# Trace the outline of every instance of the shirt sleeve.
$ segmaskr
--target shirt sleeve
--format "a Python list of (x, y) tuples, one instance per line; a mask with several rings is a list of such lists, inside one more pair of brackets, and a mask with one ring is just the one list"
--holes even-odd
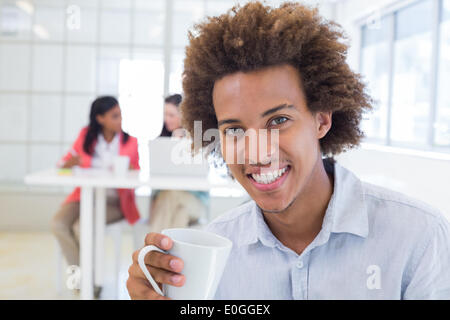
[(80, 142), (82, 139), (82, 137), (86, 130), (84, 127), (79, 133), (77, 138), (73, 143), (69, 151), (57, 162), (56, 167), (61, 168), (68, 160), (74, 156), (76, 156), (80, 155), (82, 144), (81, 146)]
[(133, 146), (134, 144), (133, 150), (131, 156), (131, 164), (132, 168), (136, 170), (140, 170), (139, 159), (139, 155), (138, 144), (137, 139), (133, 137), (134, 142)]
[(422, 300), (450, 300), (450, 226), (445, 217), (441, 216), (437, 223), (433, 227), (424, 250), (422, 255), (416, 267), (411, 280), (404, 292), (403, 299)]

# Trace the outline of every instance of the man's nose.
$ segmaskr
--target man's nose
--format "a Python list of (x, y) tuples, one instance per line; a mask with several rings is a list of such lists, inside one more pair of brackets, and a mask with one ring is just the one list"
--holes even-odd
[(256, 138), (250, 139), (246, 139), (245, 153), (245, 163), (251, 165), (266, 165), (270, 164), (273, 159), (276, 152), (276, 147), (272, 142), (270, 137), (264, 134), (262, 135), (257, 135)]

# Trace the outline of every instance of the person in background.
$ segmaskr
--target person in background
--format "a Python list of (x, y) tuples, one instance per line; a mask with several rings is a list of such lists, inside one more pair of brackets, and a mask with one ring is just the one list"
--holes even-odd
[[(130, 169), (139, 169), (139, 160), (137, 139), (129, 135), (122, 130), (122, 121), (121, 110), (117, 101), (114, 97), (107, 96), (97, 98), (92, 104), (89, 117), (90, 121), (87, 127), (82, 128), (70, 151), (57, 163), (59, 168), (72, 168), (76, 166), (83, 168), (111, 169), (114, 156), (128, 156), (130, 160)], [(51, 222), (51, 229), (58, 241), (68, 265), (79, 265), (79, 226), (80, 204), (80, 188), (76, 188), (65, 200)], [(111, 223), (126, 218), (130, 224), (134, 224), (140, 217), (135, 202), (133, 190), (119, 189), (121, 190), (107, 189), (106, 223)], [(98, 296), (101, 288), (95, 288), (94, 293)]]
[(181, 122), (181, 114), (179, 108), (183, 97), (179, 94), (175, 94), (169, 96), (165, 98), (164, 111), (164, 120), (163, 127), (161, 132), (160, 137), (184, 137), (185, 130), (182, 129)]
[[(200, 217), (204, 216), (209, 205), (209, 192), (193, 191), (163, 190), (154, 190), (152, 193), (149, 222), (152, 232), (160, 232), (167, 228), (182, 228), (191, 226), (197, 223)], [(162, 131), (159, 137), (185, 137), (185, 131), (181, 125), (181, 114), (179, 109), (182, 99), (181, 94), (174, 94), (165, 98), (164, 115), (164, 122)]]

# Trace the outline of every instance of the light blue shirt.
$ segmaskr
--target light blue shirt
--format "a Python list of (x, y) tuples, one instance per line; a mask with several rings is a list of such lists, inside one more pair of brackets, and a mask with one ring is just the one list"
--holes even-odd
[(437, 210), (422, 202), (384, 188), (362, 182), (351, 172), (336, 163), (334, 167), (334, 191), (326, 211), (321, 231), (309, 246), (299, 255), (285, 246), (272, 234), (255, 202), (251, 201), (219, 217), (205, 228), (210, 231), (228, 238), (234, 243), (214, 299), (254, 299), (258, 300), (325, 299), (450, 299), (450, 226), (445, 217)]

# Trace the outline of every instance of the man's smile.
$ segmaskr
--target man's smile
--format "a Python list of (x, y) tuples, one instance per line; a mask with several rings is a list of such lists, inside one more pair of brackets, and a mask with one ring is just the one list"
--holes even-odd
[(274, 191), (280, 188), (284, 183), (289, 175), (292, 167), (288, 165), (281, 168), (269, 171), (263, 171), (261, 169), (259, 173), (247, 174), (247, 177), (253, 186), (258, 190), (263, 192)]

